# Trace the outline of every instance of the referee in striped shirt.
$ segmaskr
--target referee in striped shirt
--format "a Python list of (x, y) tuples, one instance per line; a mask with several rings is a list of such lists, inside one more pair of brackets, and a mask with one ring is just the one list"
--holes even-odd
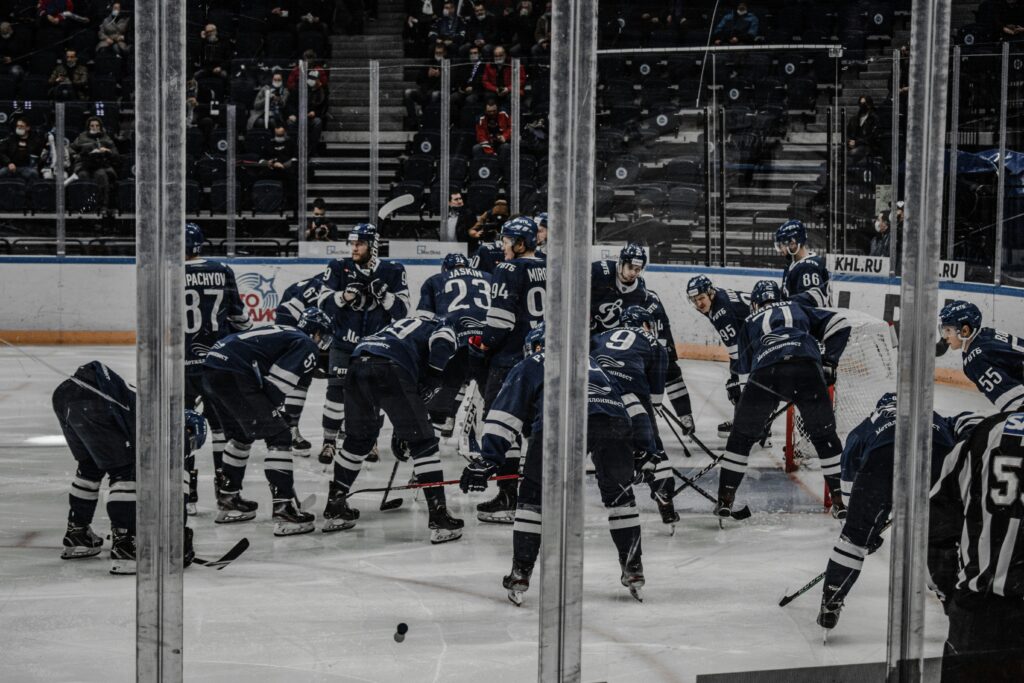
[(1024, 412), (1002, 412), (982, 420), (965, 443), (946, 457), (938, 480), (931, 492), (929, 563), (932, 579), (938, 588), (950, 622), (943, 658), (943, 681), (1024, 682), (1024, 539), (1021, 524), (1024, 508)]

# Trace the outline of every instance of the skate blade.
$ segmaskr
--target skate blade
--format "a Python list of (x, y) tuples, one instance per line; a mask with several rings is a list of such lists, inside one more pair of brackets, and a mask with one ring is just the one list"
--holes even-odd
[(633, 598), (639, 602), (643, 603), (643, 593), (641, 587), (630, 586), (629, 589), (630, 594)]
[(296, 457), (309, 458), (311, 455), (312, 448), (299, 448), (291, 447), (291, 454)]
[(65, 548), (61, 555), (61, 559), (79, 559), (96, 556), (102, 551), (102, 547), (96, 547), (94, 548), (82, 546), (76, 546), (69, 548)]
[(669, 527), (669, 536), (672, 537), (674, 536), (676, 529), (676, 525), (677, 524), (673, 523), (668, 525)]
[(724, 439), (728, 439), (730, 432), (726, 431), (719, 430), (717, 433), (719, 438)]
[(460, 529), (451, 530), (431, 529), (430, 543), (435, 544), (439, 544), (460, 539), (462, 535), (462, 530)]
[(517, 607), (521, 607), (523, 602), (523, 591), (515, 590), (511, 589), (507, 591), (508, 600)]
[(485, 512), (478, 512), (477, 517), (478, 520), (483, 522), (499, 524), (514, 524), (514, 519), (515, 511), (511, 510), (510, 511), (494, 512), (495, 513)]
[(274, 536), (287, 536), (298, 535), (313, 532), (315, 523), (311, 522), (303, 523), (279, 522), (275, 523)]
[(136, 574), (136, 561), (133, 559), (112, 559), (110, 573), (116, 575), (132, 575)]
[(197, 504), (193, 502), (187, 502), (186, 505), (186, 514), (189, 516), (195, 516), (197, 513)]
[(321, 529), (322, 533), (329, 533), (346, 530), (353, 528), (357, 523), (353, 520), (325, 520), (325, 521)]
[(822, 629), (822, 643), (824, 646), (828, 646), (828, 641), (829, 629)]
[(218, 513), (215, 523), (222, 524), (228, 524), (248, 521), (254, 519), (256, 515), (255, 511), (251, 512), (229, 511), (223, 511), (223, 510)]

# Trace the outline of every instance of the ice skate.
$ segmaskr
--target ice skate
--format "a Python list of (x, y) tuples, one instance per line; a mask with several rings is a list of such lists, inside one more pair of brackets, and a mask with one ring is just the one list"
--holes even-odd
[(478, 520), (491, 523), (513, 524), (517, 501), (517, 493), (515, 489), (510, 487), (500, 487), (496, 496), (489, 501), (477, 505)]
[(675, 525), (680, 521), (680, 517), (674, 506), (672, 499), (668, 496), (660, 492), (654, 494), (654, 499), (658, 507), (659, 512), (661, 516), (662, 522), (670, 527), (670, 534), (674, 535)]
[(834, 598), (835, 594), (839, 588), (835, 586), (826, 586), (823, 593), (821, 604), (817, 620), (817, 624), (826, 630), (822, 637), (827, 640), (827, 632), (835, 628), (838, 622), (843, 604), (843, 600)]
[(330, 485), (328, 501), (323, 514), (324, 522), (321, 529), (322, 533), (327, 533), (349, 529), (353, 527), (360, 514), (359, 510), (349, 507), (345, 492), (333, 482)]
[(463, 520), (451, 516), (444, 505), (440, 505), (430, 511), (429, 521), (430, 537), (431, 544), (438, 544), (461, 539), (464, 524)]
[(508, 592), (508, 600), (518, 607), (522, 605), (523, 599), (523, 594), (528, 590), (533, 567), (527, 567), (514, 560), (510, 574), (503, 577), (502, 585)]
[(64, 550), (61, 555), (62, 559), (77, 559), (96, 556), (101, 552), (103, 539), (92, 531), (89, 525), (79, 525), (69, 521), (63, 541)]
[(645, 584), (645, 580), (641, 559), (637, 558), (629, 562), (620, 562), (621, 572), (620, 582), (623, 586), (627, 587), (632, 597), (638, 601), (643, 603), (643, 596), (641, 590)]
[(197, 470), (189, 470), (189, 486), (186, 503), (186, 514), (190, 516), (197, 514), (197, 507), (198, 495), (197, 491), (198, 479), (198, 474)]
[(379, 451), (377, 443), (375, 442), (370, 452), (366, 455), (365, 461), (369, 463), (374, 463), (379, 462)]
[(449, 416), (440, 428), (440, 437), (445, 439), (453, 437), (455, 424), (455, 416)]
[(259, 503), (250, 500), (244, 499), (239, 491), (232, 492), (218, 491), (217, 498), (218, 514), (215, 520), (216, 523), (234, 523), (246, 521), (255, 518)]
[(324, 442), (321, 450), (318, 456), (318, 461), (324, 465), (329, 465), (333, 462), (336, 451), (336, 444), (333, 442)]
[(847, 509), (841, 498), (841, 494), (837, 491), (831, 495), (831, 502), (830, 511), (833, 518), (842, 521), (846, 519), (847, 515)]
[(717, 428), (717, 432), (719, 437), (723, 439), (727, 439), (731, 432), (733, 423), (730, 421), (726, 421), (719, 424)]
[(735, 503), (735, 498), (736, 488), (728, 486), (721, 486), (718, 495), (718, 499), (714, 507), (714, 514), (720, 518), (720, 520), (732, 517), (732, 509)]
[(281, 499), (276, 496), (273, 505), (273, 519), (275, 523), (274, 536), (287, 536), (308, 533), (314, 530), (315, 515), (303, 511), (299, 508), (298, 501), (293, 498)]
[(112, 543), (110, 552), (111, 564), (110, 574), (134, 575), (136, 571), (136, 549), (135, 538), (125, 529), (113, 528), (112, 533)]
[(293, 426), (291, 429), (291, 453), (295, 456), (306, 458), (311, 455), (312, 444), (301, 435), (298, 426)]

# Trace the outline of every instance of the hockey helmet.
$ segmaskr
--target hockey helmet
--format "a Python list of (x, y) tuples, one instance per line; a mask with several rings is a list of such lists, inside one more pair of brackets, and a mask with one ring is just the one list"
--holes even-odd
[(778, 283), (772, 280), (761, 280), (756, 282), (751, 292), (751, 303), (760, 308), (769, 303), (782, 300), (781, 288)]
[(350, 231), (347, 238), (348, 242), (363, 241), (375, 246), (379, 237), (376, 225), (369, 223), (358, 223)]
[(186, 409), (184, 415), (185, 442), (188, 446), (189, 451), (193, 452), (202, 447), (206, 440), (207, 434), (207, 423), (203, 416), (199, 413), (190, 409)]
[(797, 243), (798, 247), (803, 246), (807, 243), (807, 235), (806, 230), (802, 222), (797, 219), (789, 219), (777, 229), (775, 236), (775, 244), (776, 248), (780, 253), (793, 255), (794, 252), (789, 250), (789, 244), (794, 241)]
[(442, 263), (442, 272), (446, 272), (454, 270), (458, 268), (465, 268), (470, 266), (470, 261), (464, 254), (458, 253), (448, 253), (445, 257)]
[(641, 269), (645, 268), (648, 262), (647, 252), (640, 243), (630, 242), (620, 251), (619, 260), (619, 264), (628, 263)]
[(319, 333), (320, 338), (317, 346), (322, 350), (329, 349), (333, 340), (333, 326), (329, 316), (323, 311), (315, 307), (310, 307), (305, 309), (300, 316), (296, 326), (312, 338), (314, 334)]
[(537, 243), (537, 237), (538, 227), (536, 222), (532, 219), (526, 216), (518, 216), (509, 220), (502, 224), (500, 233), (502, 237), (508, 237), (513, 240), (521, 239), (527, 250), (535, 250)]
[(688, 281), (686, 292), (691, 301), (696, 297), (702, 294), (707, 294), (709, 297), (714, 288), (711, 280), (705, 275), (696, 275)]
[(956, 300), (945, 305), (941, 310), (939, 315), (940, 323), (940, 337), (942, 327), (954, 327), (957, 331), (957, 335), (961, 338), (961, 330), (964, 324), (970, 327), (972, 335), (979, 330), (982, 324), (982, 314), (976, 305), (962, 300)]
[(533, 218), (534, 222), (539, 226), (537, 227), (548, 228), (548, 212), (540, 212)]
[(542, 321), (538, 326), (529, 331), (525, 338), (524, 349), (524, 355), (528, 356), (539, 351), (543, 351), (545, 346), (545, 325)]
[(652, 329), (654, 328), (654, 319), (651, 313), (644, 307), (637, 305), (630, 305), (622, 313), (620, 317), (620, 326), (627, 327), (644, 328), (645, 325)]
[(204, 235), (199, 225), (193, 222), (189, 222), (185, 224), (185, 252), (187, 256), (198, 256), (201, 254), (202, 246), (205, 240)]

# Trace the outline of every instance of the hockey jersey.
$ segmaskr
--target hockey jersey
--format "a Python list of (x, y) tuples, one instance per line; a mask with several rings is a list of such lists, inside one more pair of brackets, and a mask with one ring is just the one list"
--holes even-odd
[(782, 279), (782, 293), (785, 298), (811, 307), (825, 307), (831, 304), (830, 285), (830, 276), (823, 256), (812, 253), (800, 261), (791, 261), (785, 268)]
[[(486, 415), (482, 439), (481, 455), (485, 459), (498, 464), (504, 462), (506, 453), (520, 436), (541, 435), (543, 427), (543, 395), (545, 354), (541, 352), (528, 356), (517, 364), (508, 374), (491, 408)], [(605, 415), (625, 421), (629, 419), (624, 406), (615, 387), (594, 359), (590, 357), (588, 376), (588, 416)]]
[(750, 314), (749, 295), (732, 290), (718, 288), (715, 292), (707, 317), (720, 336), (730, 358), (730, 371), (735, 374), (738, 357), (738, 340), (740, 331), (746, 319)]
[(535, 257), (522, 257), (498, 264), (492, 277), (491, 302), (482, 336), (484, 345), (493, 352), (495, 358), (520, 358), (527, 333), (543, 321), (546, 298), (546, 260)]
[(591, 273), (591, 298), (590, 311), (592, 332), (597, 333), (618, 327), (621, 314), (626, 308), (632, 305), (648, 306), (648, 293), (641, 277), (629, 285), (623, 285), (617, 278), (617, 263), (614, 259), (592, 262)]
[[(396, 320), (406, 317), (409, 312), (409, 292), (405, 268), (399, 262), (375, 260), (368, 269), (360, 267), (350, 258), (342, 258), (334, 261), (327, 267), (318, 299), (318, 306), (334, 319), (334, 346), (351, 350), (363, 336), (377, 332)], [(370, 284), (378, 279), (387, 285), (387, 292), (382, 301), (375, 300), (369, 293)], [(351, 283), (364, 288), (365, 295), (351, 302), (345, 302), (343, 292)]]
[(192, 259), (185, 262), (185, 368), (187, 374), (198, 372), (204, 358), (210, 347), (228, 334), (249, 329), (252, 324), (242, 304), (233, 270), (225, 264), (204, 259)]
[(504, 246), (502, 240), (483, 244), (479, 246), (476, 253), (471, 260), (471, 267), (487, 274), (493, 274), (497, 265), (504, 262)]
[(459, 347), (467, 347), (469, 337), (482, 334), (491, 300), (491, 275), (472, 268), (458, 268), (450, 271), (438, 273), (427, 279), (422, 286), (416, 313), (417, 317), (436, 317), (446, 319), (455, 329)]
[[(317, 363), (318, 347), (310, 337), (298, 329), (273, 325), (231, 335), (217, 342), (210, 350), (204, 361), (205, 367), (254, 377), (277, 405), (285, 404), (285, 397), (297, 389), (303, 391), (307, 390)], [(286, 405), (287, 410), (292, 413), (292, 406)], [(295, 410), (302, 410), (300, 405)]]
[(319, 274), (314, 277), (302, 280), (291, 285), (283, 292), (280, 303), (275, 311), (275, 323), (279, 325), (286, 325), (295, 326), (304, 310), (310, 307), (316, 307), (320, 290), (323, 282), (323, 274)]
[(390, 359), (403, 369), (413, 381), (419, 382), (426, 374), (440, 374), (444, 369), (456, 351), (456, 338), (454, 330), (446, 321), (439, 319), (403, 318), (375, 333), (363, 338), (352, 353), (353, 359), (369, 355)]
[(73, 377), (77, 384), (84, 384), (96, 390), (95, 398), (104, 404), (121, 428), (130, 445), (134, 448), (136, 441), (136, 394), (129, 386), (122, 377), (99, 361), (94, 360), (79, 367)]
[(977, 387), (996, 407), (998, 411), (1019, 410), (1024, 406), (1024, 339), (987, 327), (981, 328), (965, 348), (963, 354), (963, 366), (965, 374), (974, 382)]
[[(801, 358), (837, 365), (849, 339), (850, 331), (849, 323), (841, 313), (803, 306), (795, 301), (772, 302), (747, 318), (740, 332), (737, 366), (737, 373), (741, 381), (745, 383), (747, 375), (759, 369), (792, 359)], [(820, 341), (826, 350), (823, 357), (818, 345)]]
[(666, 351), (654, 336), (642, 329), (624, 327), (594, 335), (591, 340), (591, 356), (600, 366), (618, 391), (631, 420), (636, 446), (651, 453), (658, 450), (652, 421), (655, 417), (647, 412), (645, 404), (660, 405), (665, 387), (666, 369), (668, 358)]

